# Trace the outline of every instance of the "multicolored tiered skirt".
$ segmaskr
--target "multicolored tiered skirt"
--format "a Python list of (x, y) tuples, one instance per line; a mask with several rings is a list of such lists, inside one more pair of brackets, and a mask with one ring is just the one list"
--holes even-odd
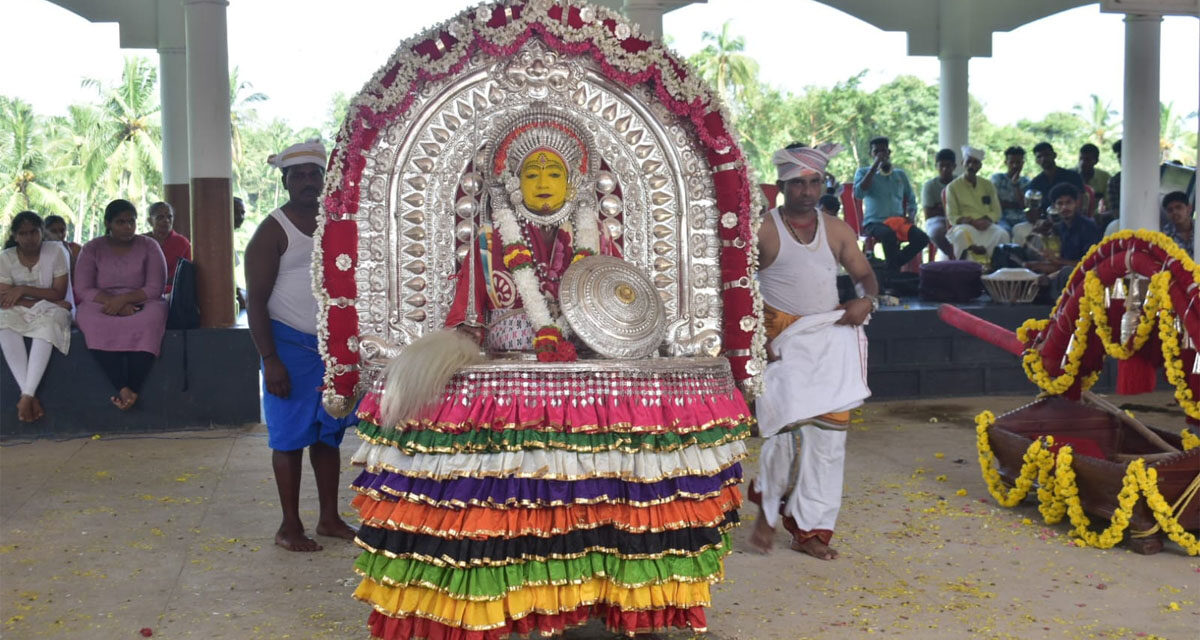
[(598, 617), (613, 631), (630, 635), (675, 627), (705, 630), (711, 585), (721, 580), (740, 501), (741, 464), (752, 419), (723, 359), (666, 359), (545, 364), (512, 361), (474, 366), (455, 375), (437, 407), (394, 429), (379, 424), (379, 392), (368, 395), (361, 404), (359, 434), (365, 442), (352, 460), (365, 468), (352, 485), (359, 494), (353, 501), (363, 522), (356, 542), (364, 549), (354, 567), (363, 579), (353, 595), (372, 606), (368, 625), (373, 636), (390, 639), (484, 640), (533, 631), (549, 635)]

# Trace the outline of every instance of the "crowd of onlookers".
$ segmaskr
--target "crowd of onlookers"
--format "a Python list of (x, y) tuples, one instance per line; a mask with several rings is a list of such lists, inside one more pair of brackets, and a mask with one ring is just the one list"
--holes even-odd
[[(17, 410), (20, 421), (34, 422), (45, 414), (36, 392), (54, 348), (66, 355), (70, 349), (72, 324), (80, 329), (88, 349), (113, 386), (112, 404), (125, 411), (133, 407), (157, 357), (167, 323), (168, 305), (177, 266), (191, 260), (190, 240), (173, 230), (174, 210), (167, 202), (156, 202), (148, 208), (149, 233), (137, 234), (137, 210), (131, 202), (119, 199), (108, 203), (104, 215), (105, 234), (82, 245), (68, 240), (66, 221), (56, 214), (43, 218), (31, 210), (18, 213), (11, 221), (8, 238), (0, 255), (0, 349), (20, 389)], [(235, 198), (235, 220), (239, 225), (245, 216), (244, 204)]]
[[(1095, 243), (1119, 229), (1120, 173), (1111, 175), (1096, 166), (1101, 153), (1094, 144), (1085, 144), (1079, 149), (1078, 164), (1074, 169), (1058, 166), (1056, 149), (1048, 142), (1040, 142), (1031, 149), (1040, 171), (1031, 177), (1024, 174), (1026, 151), (1017, 145), (1004, 150), (1004, 170), (986, 179), (979, 175), (985, 152), (965, 145), (959, 154), (950, 149), (941, 149), (935, 156), (937, 175), (922, 185), (920, 203), (925, 222), (923, 229), (917, 223), (918, 201), (905, 170), (892, 165), (888, 138), (880, 137), (869, 142), (873, 164), (857, 169), (851, 188), (855, 199), (861, 201), (861, 234), (883, 247), (885, 272), (896, 273), (932, 244), (931, 258), (979, 262), (986, 271), (1006, 267), (1024, 267), (1043, 275), (1051, 282), (1062, 280)], [(1194, 172), (1185, 191), (1170, 191), (1161, 198), (1160, 229), (1190, 255), (1193, 251)], [(836, 212), (840, 202), (831, 194), (821, 201), (827, 212)], [(1118, 142), (1112, 148), (1119, 161), (1122, 143)], [(955, 175), (961, 157), (964, 172)]]

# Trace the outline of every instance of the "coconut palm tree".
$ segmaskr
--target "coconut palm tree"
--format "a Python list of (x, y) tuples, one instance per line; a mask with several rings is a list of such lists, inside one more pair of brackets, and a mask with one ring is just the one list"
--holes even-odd
[(11, 217), (22, 210), (31, 209), (43, 214), (54, 213), (70, 216), (71, 210), (55, 189), (53, 172), (50, 167), (44, 149), (46, 135), (43, 125), (35, 115), (31, 106), (23, 101), (0, 96), (0, 225), (6, 226)]
[(232, 157), (235, 173), (244, 160), (243, 130), (244, 126), (252, 122), (256, 114), (251, 105), (255, 103), (268, 100), (268, 96), (263, 93), (253, 91), (253, 86), (250, 82), (239, 80), (239, 68), (235, 66), (230, 72), (230, 100)]
[(1195, 146), (1187, 144), (1184, 123), (1185, 119), (1192, 119), (1198, 115), (1194, 112), (1186, 116), (1175, 112), (1174, 103), (1160, 103), (1160, 144), (1161, 162), (1179, 161), (1188, 164), (1194, 164), (1196, 160), (1195, 151)]
[(740, 100), (746, 87), (757, 82), (758, 64), (754, 59), (741, 53), (745, 50), (745, 37), (731, 34), (731, 21), (725, 21), (719, 34), (707, 31), (702, 34), (702, 41), (708, 44), (689, 60), (707, 82), (716, 89), (726, 103), (733, 106), (735, 100)]
[(101, 180), (110, 195), (144, 203), (158, 198), (161, 190), (161, 126), (159, 118), (160, 107), (157, 90), (157, 68), (146, 59), (139, 57), (126, 57), (120, 83), (110, 86), (94, 79), (85, 79), (82, 85), (96, 88), (101, 99), (101, 125), (102, 136), (101, 153), (109, 159)]
[(1090, 103), (1086, 107), (1078, 104), (1074, 106), (1074, 111), (1086, 122), (1089, 130), (1088, 137), (1098, 146), (1103, 149), (1116, 138), (1119, 137), (1118, 130), (1121, 124), (1114, 119), (1119, 114), (1116, 110), (1111, 108), (1111, 102), (1103, 102), (1097, 94), (1090, 94)]
[(107, 158), (102, 152), (105, 140), (100, 109), (93, 105), (76, 104), (69, 107), (67, 115), (52, 118), (50, 122), (51, 135), (47, 145), (47, 155), (53, 159), (54, 165), (53, 170), (58, 182), (61, 195), (73, 210), (73, 215), (65, 217), (74, 223), (74, 241), (81, 242), (94, 236), (100, 227), (101, 212), (105, 203), (100, 201), (100, 181), (107, 168)]

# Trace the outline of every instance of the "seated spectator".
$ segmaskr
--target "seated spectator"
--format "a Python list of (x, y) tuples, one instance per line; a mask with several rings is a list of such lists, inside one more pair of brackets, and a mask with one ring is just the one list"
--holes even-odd
[(168, 203), (160, 201), (150, 205), (148, 212), (149, 221), (152, 229), (147, 235), (157, 241), (164, 256), (167, 267), (166, 279), (163, 294), (169, 294), (173, 285), (173, 281), (179, 258), (192, 259), (192, 250), (190, 242), (186, 237), (173, 230), (174, 212), (173, 207)]
[(162, 297), (167, 271), (162, 251), (153, 238), (136, 234), (136, 208), (127, 200), (113, 200), (106, 208), (104, 217), (106, 234), (87, 243), (81, 251), (75, 274), (75, 291), (77, 306), (77, 322), (84, 335), (87, 346), (117, 392), (110, 400), (120, 409), (127, 410), (133, 407), (151, 367), (160, 350), (167, 314), (167, 303)]
[(1014, 226), (1012, 234), (1012, 242), (1017, 245), (1023, 247), (1029, 255), (1035, 256), (1039, 260), (1044, 260), (1046, 255), (1060, 255), (1060, 245), (1053, 229), (1053, 225), (1050, 220), (1044, 217), (1040, 217), (1036, 210), (1031, 209), (1026, 211), (1026, 220)]
[(1001, 215), (999, 198), (992, 183), (979, 177), (978, 172), (982, 167), (984, 151), (966, 145), (962, 148), (965, 172), (946, 187), (947, 215), (953, 225), (946, 238), (953, 244), (953, 258), (972, 260), (989, 266), (992, 253), (998, 244), (1009, 242), (1009, 233), (997, 224)]
[[(1072, 170), (1056, 166), (1056, 153), (1050, 143), (1043, 141), (1034, 146), (1035, 161), (1043, 171), (1030, 181), (1029, 188), (1043, 194), (1046, 198), (1038, 205), (1047, 209), (1054, 201), (1048, 195), (1056, 185), (1065, 183), (1073, 186), (1080, 195), (1077, 199), (1081, 198), (1084, 191), (1084, 184), (1080, 175)], [(1080, 207), (1081, 212), (1087, 211), (1087, 201), (1083, 201), (1084, 206)]]
[[(871, 166), (857, 169), (853, 183), (853, 195), (863, 201), (863, 235), (874, 237), (883, 247), (888, 270), (894, 273), (918, 255), (929, 243), (928, 236), (913, 224), (916, 211), (915, 198), (907, 174), (901, 169), (892, 165), (889, 139), (885, 137), (878, 137), (870, 140), (870, 151), (874, 161)], [(900, 243), (908, 243), (902, 249)]]
[(840, 211), (840, 201), (836, 196), (825, 194), (820, 197), (818, 201), (818, 207), (821, 212), (832, 216), (837, 217)]
[[(25, 422), (33, 422), (44, 416), (44, 409), (35, 394), (48, 363), (53, 346), (66, 355), (70, 345), (70, 305), (64, 302), (68, 284), (69, 257), (65, 248), (58, 242), (43, 242), (43, 221), (35, 212), (23, 211), (12, 219), (9, 238), (0, 254), (0, 348), (21, 393), (17, 403), (18, 419)], [(27, 354), (24, 341), (25, 337), (31, 338), (31, 345)]]
[(1023, 167), (1025, 162), (1026, 151), (1020, 146), (1011, 146), (1004, 151), (1005, 172), (993, 174), (990, 179), (996, 189), (1000, 202), (1002, 214), (998, 223), (1007, 230), (1012, 232), (1014, 227), (1026, 220), (1025, 209), (1026, 205), (1024, 194), (1029, 187), (1030, 179), (1022, 174)]
[(82, 246), (82, 245), (68, 240), (65, 220), (62, 216), (56, 215), (50, 215), (45, 217), (44, 222), (46, 240), (59, 241), (67, 248), (70, 258), (70, 264), (72, 272)]
[(1095, 197), (1089, 204), (1088, 215), (1093, 218), (1098, 210), (1098, 201), (1104, 198), (1111, 177), (1105, 170), (1095, 168), (1099, 158), (1099, 149), (1094, 144), (1086, 143), (1079, 150), (1079, 165), (1077, 170), (1085, 184), (1093, 189)]
[(1185, 251), (1190, 255), (1194, 255), (1194, 236), (1193, 207), (1188, 201), (1187, 195), (1180, 191), (1174, 191), (1163, 197), (1163, 205), (1168, 219), (1162, 228), (1163, 233), (1169, 236)]
[(938, 175), (923, 184), (921, 200), (926, 221), (925, 230), (930, 239), (939, 250), (948, 257), (954, 257), (954, 248), (946, 237), (949, 226), (942, 198), (943, 189), (954, 179), (954, 172), (957, 166), (957, 159), (954, 151), (950, 149), (942, 149), (934, 156)]
[(1052, 222), (1056, 216), (1059, 220), (1054, 223), (1054, 233), (1059, 244), (1058, 255), (1046, 255), (1048, 265), (1043, 265), (1042, 272), (1047, 273), (1066, 267), (1071, 267), (1083, 257), (1091, 247), (1101, 239), (1101, 232), (1094, 222), (1078, 212), (1081, 202), (1081, 192), (1072, 184), (1060, 184), (1051, 190), (1048, 199), (1052, 206), (1048, 211)]

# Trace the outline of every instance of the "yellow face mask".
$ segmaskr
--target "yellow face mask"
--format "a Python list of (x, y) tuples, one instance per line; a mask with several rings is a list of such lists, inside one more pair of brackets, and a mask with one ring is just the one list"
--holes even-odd
[(565, 202), (568, 189), (568, 176), (565, 162), (557, 153), (542, 149), (531, 154), (522, 165), (520, 179), (520, 186), (525, 206), (532, 212), (551, 213), (559, 210)]

